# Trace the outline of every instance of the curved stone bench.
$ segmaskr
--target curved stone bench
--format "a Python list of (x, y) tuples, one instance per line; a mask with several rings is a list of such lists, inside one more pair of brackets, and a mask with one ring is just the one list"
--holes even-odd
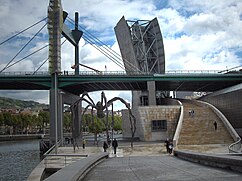
[(74, 181), (81, 180), (90, 170), (91, 169), (99, 163), (106, 158), (108, 158), (108, 152), (103, 152), (105, 153), (101, 153), (87, 157), (78, 161), (63, 168), (52, 175), (43, 181)]
[(174, 150), (174, 156), (178, 157), (179, 158), (193, 162), (199, 163), (205, 165), (222, 168), (229, 169), (235, 171), (242, 172), (242, 159), (241, 154), (230, 154), (224, 155), (226, 154), (221, 155), (198, 153), (187, 151), (182, 151)]

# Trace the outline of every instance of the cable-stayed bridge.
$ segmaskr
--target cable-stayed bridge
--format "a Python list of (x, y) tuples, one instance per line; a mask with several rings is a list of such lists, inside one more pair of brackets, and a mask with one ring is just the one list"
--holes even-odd
[[(61, 106), (64, 103), (71, 104), (80, 97), (78, 96), (84, 92), (88, 92), (102, 90), (120, 90), (147, 91), (150, 83), (155, 86), (153, 92), (157, 91), (183, 91), (206, 92), (212, 92), (242, 83), (242, 74), (218, 73), (220, 71), (212, 72), (207, 71), (195, 72), (190, 71), (182, 72), (178, 71), (172, 72), (164, 71), (164, 51), (160, 51), (158, 55), (153, 49), (156, 44), (156, 40), (151, 39), (147, 40), (151, 42), (147, 52), (141, 51), (141, 47), (146, 47), (142, 43), (145, 41), (140, 41), (139, 36), (136, 36), (137, 46), (133, 47), (135, 52), (139, 50), (140, 55), (150, 55), (146, 57), (138, 56), (140, 65), (137, 65), (134, 57), (122, 56), (113, 51), (111, 48), (83, 28), (78, 22), (78, 13), (75, 17), (75, 21), (71, 19), (64, 13), (58, 8), (59, 13), (57, 18), (52, 14), (52, 6), (48, 17), (48, 21), (49, 39), (48, 44), (34, 51), (20, 59), (16, 60), (19, 56), (41, 32), (47, 26), (46, 17), (22, 31), (0, 43), (1, 46), (39, 23), (43, 23), (40, 28), (14, 56), (4, 65), (0, 71), (0, 90), (50, 90), (51, 124), (51, 139), (54, 140), (54, 137), (59, 139), (61, 134), (61, 121), (59, 121)], [(79, 53), (78, 44), (81, 37), (126, 72), (111, 72), (105, 71), (79, 72)], [(46, 48), (49, 47), (49, 56), (43, 61), (39, 61), (39, 66), (32, 72), (27, 72), (23, 70), (19, 72), (13, 71), (10, 74), (7, 70)], [(60, 48), (66, 42), (61, 40), (61, 35), (75, 47), (75, 56), (73, 61), (76, 66), (75, 73), (61, 70), (61, 63)], [(59, 102), (60, 90), (72, 95), (73, 100), (64, 98), (63, 102)], [(157, 29), (157, 20), (153, 27), (151, 23), (147, 23), (147, 29), (144, 33)], [(42, 66), (49, 60), (49, 72), (42, 72)], [(80, 122), (77, 114), (74, 123), (74, 127), (80, 128)], [(139, 26), (133, 26), (133, 32), (139, 32)], [(71, 30), (65, 23), (74, 26), (75, 30)], [(73, 137), (80, 135), (78, 128)], [(162, 56), (162, 62), (155, 61)], [(124, 17), (120, 23), (125, 23)], [(157, 46), (157, 48), (163, 49), (163, 46)], [(161, 34), (156, 31), (151, 33)], [(159, 41), (162, 40), (162, 37), (158, 37)], [(62, 33), (58, 28), (62, 27)], [(124, 55), (130, 55), (127, 51)], [(150, 60), (156, 60), (149, 64)], [(145, 27), (141, 27), (142, 32)], [(116, 27), (116, 32), (120, 31)], [(129, 42), (129, 47), (133, 44)], [(121, 41), (124, 38), (120, 37)], [(141, 37), (144, 38), (143, 34)]]
[[(59, 45), (61, 46), (68, 40), (75, 46), (75, 34), (78, 30), (84, 40), (107, 57), (111, 61), (125, 71), (105, 71), (101, 72), (89, 71), (79, 71), (79, 66), (77, 66), (75, 72), (58, 72), (58, 88), (74, 94), (78, 95), (85, 91), (112, 90), (147, 90), (147, 81), (154, 81), (156, 86), (157, 90), (174, 91), (182, 91), (211, 92), (232, 86), (242, 82), (242, 74), (228, 74), (230, 73), (223, 74), (223, 71), (199, 70), (201, 71), (187, 70), (183, 70), (179, 71), (173, 70), (162, 73), (143, 72), (132, 63), (113, 50), (78, 23), (78, 20), (69, 18), (65, 12), (63, 16), (68, 26), (76, 26), (72, 37), (70, 36), (71, 32), (65, 24), (63, 24), (63, 35), (62, 39), (67, 38)], [(0, 43), (0, 48), (8, 43), (13, 44), (13, 41), (20, 36), (24, 36), (23, 34), (29, 30), (38, 26), (40, 27), (26, 43), (17, 52), (9, 61), (5, 63), (0, 71), (0, 89), (5, 90), (11, 89), (16, 90), (50, 90), (52, 86), (51, 72), (43, 71), (43, 65), (48, 64), (49, 56), (44, 60), (37, 60), (39, 66), (34, 68), (36, 71), (14, 71), (8, 72), (9, 69), (18, 65), (22, 62), (43, 51), (50, 46), (49, 42), (43, 46), (23, 56), (22, 54), (35, 40), (40, 38), (42, 31), (46, 28), (48, 17), (42, 19), (15, 34)], [(17, 59), (21, 54), (22, 58)], [(78, 59), (75, 63), (79, 63)], [(153, 48), (150, 46), (149, 50)]]
[[(127, 74), (126, 72), (118, 71), (106, 71), (98, 73), (91, 71), (82, 72), (77, 76), (72, 72), (68, 72), (68, 75), (64, 75), (64, 73), (58, 76), (58, 88), (63, 90), (77, 95), (81, 94), (86, 91), (89, 92), (103, 90), (147, 90), (147, 82), (154, 81), (156, 85), (157, 90), (176, 91), (183, 91), (206, 92), (212, 92), (236, 85), (242, 82), (242, 74), (222, 74), (210, 72), (209, 71), (195, 72), (190, 71), (190, 73), (182, 73), (181, 71), (172, 73), (171, 72), (164, 74), (142, 74), (138, 72), (134, 72)], [(40, 72), (36, 73), (32, 72), (26, 72), (5, 72), (0, 74), (0, 89), (5, 90), (51, 90), (51, 75), (47, 72)]]

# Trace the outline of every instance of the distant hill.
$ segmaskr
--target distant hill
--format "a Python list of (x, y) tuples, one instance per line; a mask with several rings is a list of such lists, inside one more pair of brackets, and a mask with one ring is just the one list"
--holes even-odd
[(38, 109), (45, 109), (49, 107), (50, 106), (46, 104), (42, 104), (34, 101), (26, 101), (15, 99), (3, 97), (0, 97), (0, 108), (3, 109), (21, 109), (25, 108)]

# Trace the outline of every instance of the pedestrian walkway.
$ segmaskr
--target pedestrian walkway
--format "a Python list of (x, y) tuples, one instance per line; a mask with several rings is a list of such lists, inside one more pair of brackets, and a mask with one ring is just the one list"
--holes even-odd
[(93, 168), (85, 177), (82, 181), (106, 181), (110, 180), (121, 181), (155, 181), (168, 180), (179, 181), (186, 180), (184, 181), (193, 180), (202, 180), (225, 181), (227, 180), (232, 181), (236, 181), (241, 180), (242, 174), (240, 173), (234, 172), (227, 170), (209, 167), (204, 166), (190, 162), (179, 159), (170, 155), (165, 154), (158, 156), (137, 156), (119, 157), (109, 158)]
[[(132, 150), (129, 142), (120, 141), (119, 146), (117, 150), (117, 154), (113, 154), (113, 150), (110, 146), (107, 151), (109, 152), (109, 158), (98, 164), (85, 176), (84, 180), (87, 181), (89, 180), (96, 181), (118, 180), (123, 181), (130, 180), (134, 181), (139, 180), (210, 180), (239, 180), (242, 178), (242, 174), (223, 169), (208, 167), (183, 160), (166, 153), (166, 149), (163, 142), (134, 142), (134, 146)], [(102, 146), (93, 145), (90, 141), (84, 150), (81, 146), (74, 151), (73, 147), (62, 147), (58, 148), (58, 155), (70, 155), (64, 160), (58, 157), (49, 157), (49, 162), (46, 166), (50, 168), (62, 168), (80, 159), (84, 159), (84, 157), (79, 157), (77, 160), (78, 155), (91, 155), (103, 152)], [(222, 147), (218, 149), (212, 149), (211, 153), (223, 153), (224, 148)]]
[[(119, 142), (119, 144), (116, 155), (114, 155), (113, 149), (114, 148), (110, 147), (106, 150), (109, 152), (109, 157), (113, 157), (136, 156), (146, 156), (150, 155), (155, 156), (163, 154), (167, 153), (166, 152), (166, 150), (164, 146), (164, 143), (158, 142), (153, 142), (155, 143), (149, 142), (134, 142), (134, 146), (132, 150), (130, 142)], [(95, 154), (100, 152), (104, 152), (102, 146), (93, 145), (92, 143), (89, 143), (84, 150), (82, 147), (81, 147), (73, 149), (74, 148), (70, 146), (66, 147), (59, 147), (58, 150), (58, 154), (66, 154), (89, 155)], [(101, 145), (103, 144), (98, 144)]]

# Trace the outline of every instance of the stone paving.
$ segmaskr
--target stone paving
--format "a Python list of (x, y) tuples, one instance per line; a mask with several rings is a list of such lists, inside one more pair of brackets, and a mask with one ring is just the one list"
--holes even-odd
[(179, 159), (170, 155), (165, 154), (161, 156), (137, 156), (119, 157), (109, 158), (93, 168), (85, 177), (82, 181), (107, 181), (111, 180), (120, 181), (151, 181), (171, 180), (175, 181), (200, 180), (198, 181), (205, 180), (222, 181), (226, 180), (233, 181), (239, 181), (242, 177), (241, 173), (234, 172), (226, 170), (203, 166), (201, 165)]
[[(129, 142), (120, 142), (115, 156), (111, 147), (108, 150), (110, 158), (97, 165), (88, 173), (84, 179), (84, 181), (92, 180), (93, 181), (106, 181), (110, 180), (123, 181), (136, 181), (140, 180), (144, 181), (155, 180), (155, 181), (162, 180), (228, 180), (232, 181), (236, 180), (241, 180), (242, 174), (239, 173), (217, 168), (209, 167), (197, 164), (182, 160), (166, 153), (166, 150), (163, 143), (159, 142), (149, 143), (151, 142), (135, 142), (132, 150)], [(58, 154), (81, 155), (91, 155), (104, 151), (100, 145), (99, 147), (89, 143), (84, 150), (81, 146), (74, 151), (73, 147), (62, 147), (58, 148)], [(209, 153), (227, 153), (227, 145), (211, 145), (210, 150), (208, 144), (205, 148), (198, 145), (188, 149), (195, 151), (201, 152), (205, 151)]]

